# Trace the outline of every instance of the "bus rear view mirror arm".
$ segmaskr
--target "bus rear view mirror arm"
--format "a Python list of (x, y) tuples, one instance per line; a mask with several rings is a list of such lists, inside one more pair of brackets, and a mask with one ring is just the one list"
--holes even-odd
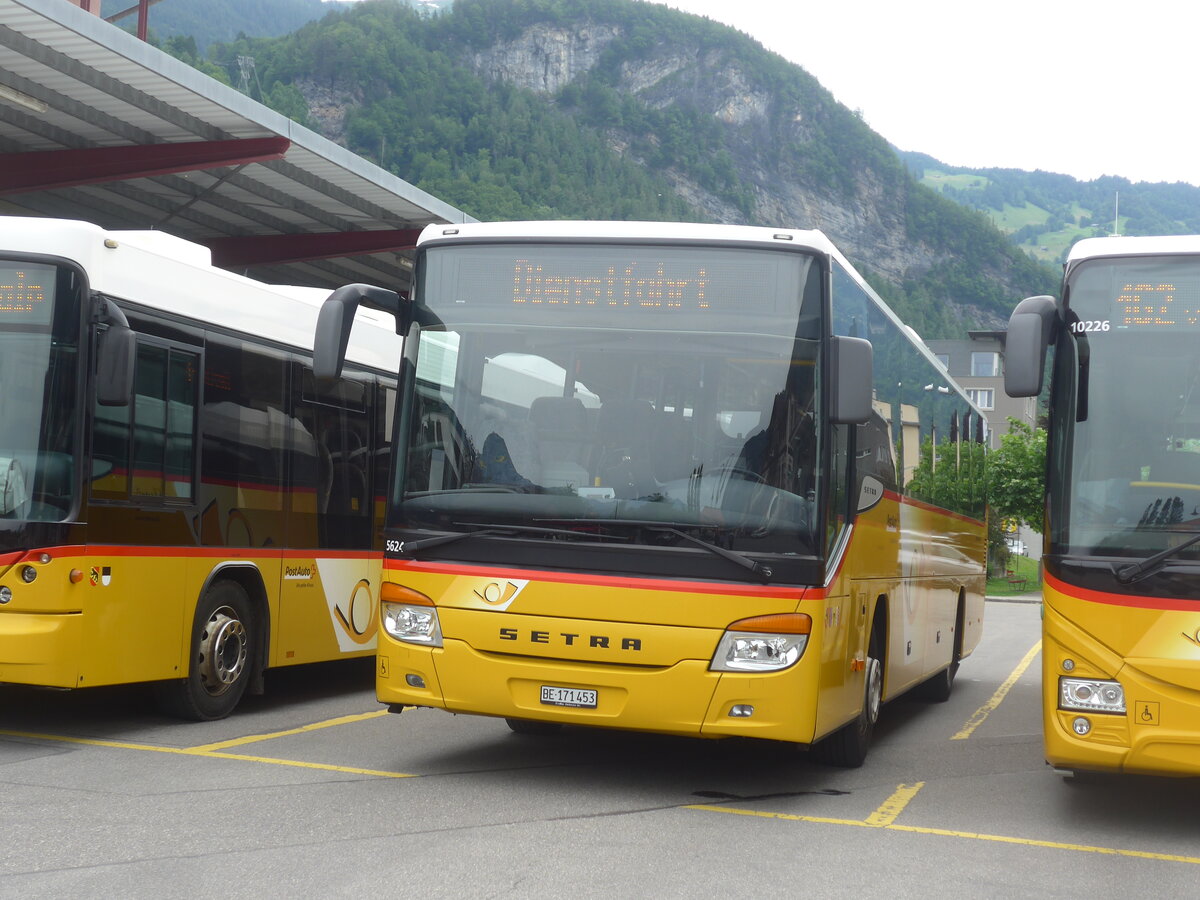
[(831, 340), (830, 364), (834, 379), (831, 395), (831, 421), (837, 424), (861, 424), (868, 421), (872, 412), (873, 350), (870, 341), (860, 338), (834, 336)]
[(350, 284), (337, 289), (325, 300), (320, 310), (314, 340), (313, 372), (316, 380), (328, 382), (340, 377), (356, 311), (360, 305), (392, 314), (397, 320), (397, 333), (404, 334), (405, 304), (397, 292), (365, 284)]
[(1047, 351), (1052, 338), (1053, 326), (1058, 314), (1054, 297), (1039, 295), (1022, 300), (1011, 315), (1005, 344), (1005, 391), (1012, 398), (1037, 396), (1041, 392)]

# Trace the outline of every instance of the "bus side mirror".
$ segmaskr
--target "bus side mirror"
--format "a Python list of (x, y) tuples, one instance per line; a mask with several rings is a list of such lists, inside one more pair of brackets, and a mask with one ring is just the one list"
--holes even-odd
[(133, 385), (133, 377), (136, 354), (136, 335), (130, 327), (126, 318), (113, 301), (104, 298), (98, 317), (99, 321), (108, 323), (108, 327), (99, 334), (97, 341), (96, 384), (96, 399), (98, 404), (105, 406), (125, 406), (129, 404)]
[(1015, 398), (1036, 396), (1040, 393), (1043, 380), (1046, 356), (1057, 315), (1057, 307), (1053, 297), (1042, 295), (1023, 299), (1011, 314), (1005, 345), (1005, 391), (1011, 397)]
[(831, 421), (836, 424), (863, 424), (869, 420), (872, 412), (873, 382), (873, 349), (868, 339), (834, 336), (831, 342), (831, 369), (834, 380), (831, 393)]
[(364, 284), (350, 284), (337, 289), (325, 300), (319, 312), (314, 341), (313, 367), (314, 377), (319, 381), (329, 382), (340, 377), (356, 311), (362, 305), (391, 313), (397, 320), (397, 334), (406, 331), (403, 312), (405, 306), (396, 292)]

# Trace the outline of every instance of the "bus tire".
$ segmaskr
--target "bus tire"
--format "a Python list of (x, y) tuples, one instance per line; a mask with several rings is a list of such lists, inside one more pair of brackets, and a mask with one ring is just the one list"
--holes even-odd
[(237, 705), (250, 683), (256, 662), (255, 621), (250, 600), (242, 586), (231, 580), (220, 580), (211, 586), (197, 604), (190, 644), (189, 670), (186, 678), (160, 684), (159, 703), (172, 715), (198, 721), (209, 721), (227, 717)]
[(812, 753), (817, 760), (828, 765), (844, 768), (858, 768), (864, 763), (882, 704), (884, 662), (883, 657), (883, 641), (877, 629), (873, 629), (865, 666), (863, 705), (858, 716), (851, 722), (813, 746)]
[(559, 723), (548, 722), (514, 718), (505, 718), (506, 723), (512, 732), (519, 735), (546, 736), (558, 733), (563, 726)]

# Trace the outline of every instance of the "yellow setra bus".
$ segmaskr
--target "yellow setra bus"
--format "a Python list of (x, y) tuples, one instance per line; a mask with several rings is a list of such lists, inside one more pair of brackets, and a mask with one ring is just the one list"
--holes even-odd
[(328, 290), (272, 287), (213, 268), (208, 249), (159, 232), (110, 232), (85, 222), (0, 216), (0, 558), (0, 682), (68, 689), (152, 681), (165, 708), (189, 718), (210, 719), (228, 715), (247, 689), (261, 690), (265, 668), (373, 654), (382, 550), (382, 500), (389, 448), (387, 416), (401, 344), (390, 318), (364, 310), (342, 379), (318, 386), (311, 372), (311, 343), (319, 307)]
[(386, 539), (376, 693), (394, 711), (413, 706), (501, 717), (517, 732), (540, 732), (570, 724), (708, 737), (756, 737), (813, 746), (831, 764), (861, 765), (882, 703), (919, 685), (933, 698), (948, 698), (958, 664), (976, 646), (982, 627), (985, 547), (981, 416), (931, 356), (820, 232), (680, 224), (554, 222), (427, 227), (418, 244), (412, 298), (359, 285), (335, 291), (322, 310), (313, 365), (319, 376), (336, 375), (352, 312), (360, 302), (393, 312), (405, 337)]
[(1007, 345), (1006, 389), (1012, 396), (1035, 396), (1041, 391), (1048, 346), (1054, 347), (1050, 397), (1043, 643), (1043, 705), (1046, 760), (1061, 772), (1097, 771), (1194, 776), (1200, 774), (1200, 237), (1102, 237), (1079, 241), (1069, 253), (1061, 301), (1042, 296), (1024, 300), (1013, 313)]

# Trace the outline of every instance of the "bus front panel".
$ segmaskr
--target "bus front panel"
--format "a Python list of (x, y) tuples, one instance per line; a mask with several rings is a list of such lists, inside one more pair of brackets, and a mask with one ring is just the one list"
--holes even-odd
[[(800, 590), (754, 589), (648, 580), (639, 588), (623, 580), (562, 579), (545, 573), (511, 571), (499, 579), (493, 570), (474, 575), (460, 567), (422, 566), (391, 571), (408, 589), (436, 599), (442, 646), (420, 647), (381, 630), (377, 690), (381, 703), (441, 708), (453, 712), (700, 736), (740, 735), (807, 743), (814, 739), (821, 662), (819, 650), (808, 646), (820, 641), (825, 602), (822, 591), (802, 600)], [(813, 624), (796, 662), (775, 671), (713, 671), (712, 663), (731, 620), (801, 612)]]

